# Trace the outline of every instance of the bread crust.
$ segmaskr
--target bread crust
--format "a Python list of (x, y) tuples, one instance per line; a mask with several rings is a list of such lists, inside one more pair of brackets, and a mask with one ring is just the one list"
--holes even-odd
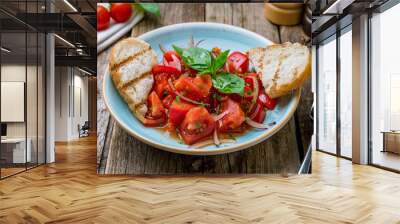
[[(248, 53), (250, 59), (261, 79), (266, 92), (270, 97), (275, 98), (289, 94), (293, 90), (300, 88), (305, 81), (311, 76), (311, 55), (310, 51), (306, 46), (296, 43), (294, 44), (287, 42), (285, 43), (272, 45), (265, 48), (256, 48), (250, 49)], [(287, 67), (287, 60), (297, 52), (292, 54), (290, 53), (295, 50), (300, 50), (300, 61), (305, 62), (300, 65), (297, 65), (293, 68), (288, 70), (285, 66)], [(276, 53), (275, 57), (271, 57), (271, 52)], [(304, 59), (303, 57), (302, 53), (304, 53)]]
[(149, 44), (142, 40), (135, 38), (127, 38), (118, 42), (111, 50), (109, 61), (109, 68), (112, 79), (116, 88), (124, 100), (128, 105), (129, 109), (135, 114), (139, 111), (141, 114), (146, 113), (147, 109), (145, 104), (154, 82), (153, 76), (151, 72), (152, 67), (157, 63), (157, 58), (155, 53), (151, 48)]

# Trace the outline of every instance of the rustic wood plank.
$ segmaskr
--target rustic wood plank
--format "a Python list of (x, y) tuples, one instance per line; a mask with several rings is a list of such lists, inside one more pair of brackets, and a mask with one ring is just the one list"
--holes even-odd
[[(310, 116), (310, 112), (313, 104), (314, 99), (313, 98), (313, 94), (311, 90), (311, 78), (303, 84), (302, 91), (300, 103), (295, 115), (298, 121), (298, 129), (300, 133), (301, 137), (300, 141), (303, 146), (303, 148), (305, 151), (311, 142), (311, 137), (313, 133), (313, 122)], [(295, 26), (280, 26), (280, 35), (282, 42), (298, 42), (307, 45), (309, 45), (311, 41), (310, 34), (306, 34), (303, 29), (302, 25)]]
[(236, 26), (242, 27), (254, 32), (258, 33), (264, 36), (273, 42), (278, 43), (280, 42), (279, 35), (279, 31), (277, 26), (265, 19), (264, 14), (264, 3), (242, 3), (238, 4), (232, 4), (233, 8), (232, 24)]
[(309, 33), (308, 36), (303, 30), (303, 26), (301, 25), (297, 25), (295, 26), (280, 26), (280, 29), (279, 27), (281, 41), (282, 43), (287, 42), (298, 42), (302, 44), (306, 44), (310, 42), (310, 37)]
[(107, 70), (108, 60), (108, 50), (98, 55), (97, 62), (97, 87), (98, 85), (97, 92), (97, 162), (98, 166), (100, 165), (101, 155), (102, 157), (105, 142), (106, 138), (107, 129), (109, 121), (110, 116), (108, 110), (107, 110), (102, 97), (102, 85), (104, 72)]

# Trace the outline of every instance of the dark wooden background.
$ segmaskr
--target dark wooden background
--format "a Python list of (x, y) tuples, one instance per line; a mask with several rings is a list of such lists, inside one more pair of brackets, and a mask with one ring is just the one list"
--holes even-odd
[[(301, 153), (310, 144), (313, 127), (312, 121), (309, 116), (313, 100), (311, 89), (311, 80), (304, 84), (300, 103), (294, 117), (275, 135), (262, 143), (241, 151), (227, 154), (212, 156), (190, 156), (171, 153), (154, 148), (139, 141), (127, 134), (113, 119), (108, 112), (102, 98), (102, 83), (104, 73), (107, 69), (109, 49), (98, 55), (97, 68), (98, 76), (98, 91), (97, 106), (98, 110), (97, 139), (97, 157), (99, 174), (166, 174), (170, 175), (179, 174), (194, 174), (255, 173), (265, 174), (278, 173), (284, 174), (296, 173), (300, 165)], [(256, 32), (277, 43), (292, 42), (309, 43), (310, 39), (303, 31), (301, 25), (295, 26), (278, 26), (271, 23), (264, 18), (264, 3), (170, 3), (168, 4), (160, 4), (161, 12), (161, 19), (157, 21), (149, 19), (142, 20), (132, 31), (131, 35), (136, 36), (159, 27), (176, 23), (201, 21), (216, 22), (235, 25)]]

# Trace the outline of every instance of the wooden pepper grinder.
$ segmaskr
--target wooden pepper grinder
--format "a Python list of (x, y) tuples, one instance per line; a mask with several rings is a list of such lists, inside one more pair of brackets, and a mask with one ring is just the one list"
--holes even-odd
[(279, 25), (289, 26), (296, 25), (300, 23), (301, 23), (303, 14), (303, 8), (304, 4), (302, 3), (265, 3), (264, 11), (266, 19), (267, 19), (273, 23)]

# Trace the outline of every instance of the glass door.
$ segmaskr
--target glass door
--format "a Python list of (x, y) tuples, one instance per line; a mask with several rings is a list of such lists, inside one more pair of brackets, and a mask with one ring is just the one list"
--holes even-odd
[(400, 34), (397, 28), (400, 20), (400, 3), (387, 10), (373, 15), (371, 19), (371, 69), (370, 86), (371, 90), (370, 101), (370, 139), (371, 143), (370, 156), (370, 161), (372, 164), (394, 170), (400, 171), (400, 102), (399, 98), (400, 94), (400, 65), (399, 61), (400, 43)]
[(26, 86), (27, 76), (27, 72), (26, 59), (27, 61), (26, 35), (25, 31), (21, 32), (2, 32), (1, 37), (2, 56), (1, 57), (1, 122), (2, 126), (1, 153), (2, 168), (1, 173), (2, 177), (6, 177), (26, 170), (27, 163), (31, 162), (32, 152), (27, 141), (26, 96), (27, 84)]
[(45, 46), (46, 42), (45, 35), (39, 31), (25, 23), (27, 20), (28, 13), (43, 13), (43, 9), (44, 1), (25, 1), (0, 1), (0, 45), (1, 49), (0, 60), (0, 103), (1, 142), (0, 147), (0, 177), (1, 179), (37, 166), (44, 163), (46, 158), (45, 152), (45, 116), (45, 94), (46, 90), (45, 79), (45, 64), (46, 57)]

